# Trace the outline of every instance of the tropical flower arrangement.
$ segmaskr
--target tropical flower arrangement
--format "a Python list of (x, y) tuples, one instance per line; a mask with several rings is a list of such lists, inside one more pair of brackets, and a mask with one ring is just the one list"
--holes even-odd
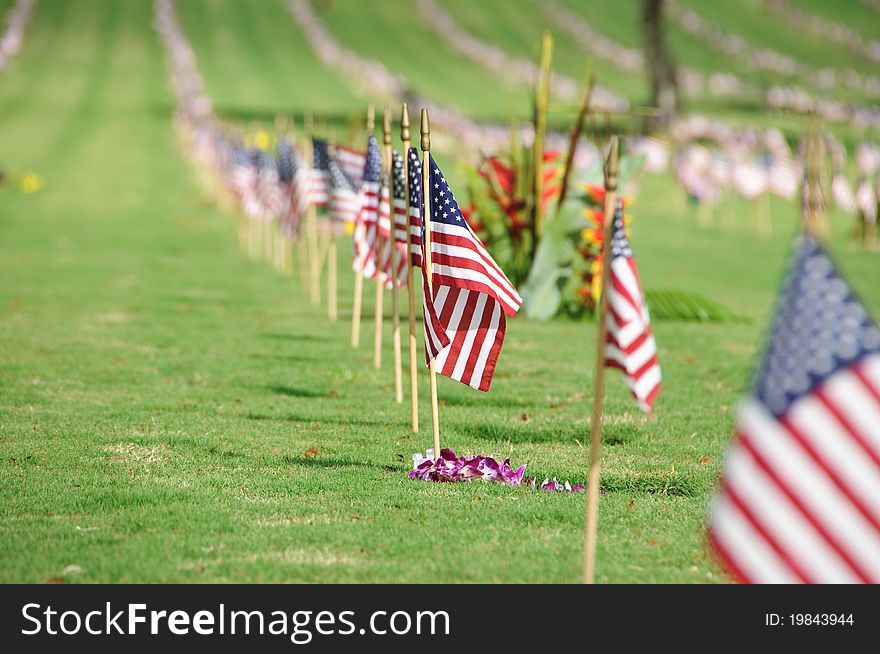
[[(539, 239), (534, 223), (535, 202), (531, 199), (533, 192), (531, 187), (533, 176), (529, 168), (532, 154), (528, 148), (519, 148), (514, 144), (510, 151), (484, 157), (476, 168), (468, 168), (464, 170), (470, 203), (462, 209), (466, 219), (490, 251), (493, 257), (515, 285), (522, 283), (528, 276)], [(547, 151), (543, 158), (543, 188), (541, 208), (544, 215), (554, 210), (562, 170), (559, 164), (559, 151)]]
[[(519, 290), (524, 299), (523, 312), (530, 318), (546, 320), (562, 314), (577, 318), (592, 315), (598, 303), (601, 286), (604, 189), (602, 185), (601, 163), (597, 158), (573, 180), (567, 198), (557, 211), (559, 184), (557, 153), (551, 151), (545, 158), (542, 230), (539, 235), (532, 222), (529, 182), (532, 178), (521, 162), (529, 158), (503, 154), (484, 158), (479, 167), (466, 172), (470, 197), (467, 218), (492, 255)], [(620, 162), (621, 187), (625, 188), (642, 166), (643, 157), (623, 155)], [(624, 197), (624, 207), (631, 206), (631, 200)], [(628, 224), (631, 216), (625, 215)]]

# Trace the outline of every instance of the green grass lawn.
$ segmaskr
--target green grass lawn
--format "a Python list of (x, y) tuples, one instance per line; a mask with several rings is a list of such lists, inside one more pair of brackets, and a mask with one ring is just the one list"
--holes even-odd
[[(139, 0), (39, 1), (22, 56), (0, 80), (0, 167), (35, 169), (47, 178), (46, 189), (29, 197), (7, 185), (0, 192), (0, 582), (144, 582), (575, 582), (580, 578), (585, 498), (479, 484), (437, 485), (406, 480), (411, 454), (430, 445), (429, 429), (416, 436), (408, 428), (408, 407), (393, 404), (389, 340), (382, 371), (371, 368), (371, 321), (364, 321), (364, 347), (355, 352), (348, 345), (352, 279), (342, 256), (339, 324), (328, 325), (323, 308), (312, 308), (297, 282), (240, 253), (233, 218), (206, 203), (174, 142), (165, 56), (151, 28), (151, 6)], [(612, 582), (715, 582), (723, 579), (704, 546), (704, 516), (729, 438), (735, 406), (748, 381), (772, 307), (795, 224), (796, 206), (773, 199), (774, 237), (760, 239), (751, 230), (752, 205), (731, 200), (704, 229), (669, 177), (646, 178), (636, 204), (633, 243), (645, 286), (701, 292), (749, 318), (745, 322), (711, 325), (665, 322), (654, 325), (665, 382), (654, 423), (640, 416), (617, 373), (610, 372), (604, 441), (598, 579)], [(493, 387), (487, 396), (440, 378), (443, 443), (460, 452), (497, 453), (528, 465), (527, 475), (584, 481), (596, 329), (592, 323), (538, 323), (511, 319)], [(219, 105), (246, 113), (309, 106), (310, 98), (331, 112), (361, 102), (333, 77), (308, 94), (284, 79), (286, 57), (310, 61), (307, 74), (317, 76), (314, 60), (272, 2), (245, 10), (230, 2), (180, 2), (180, 12)], [(842, 239), (848, 224), (835, 222), (836, 252), (850, 278), (875, 312), (880, 308), (876, 257), (852, 250)], [(429, 425), (427, 374), (421, 377), (422, 426)], [(365, 316), (372, 315), (372, 288), (367, 285)]]

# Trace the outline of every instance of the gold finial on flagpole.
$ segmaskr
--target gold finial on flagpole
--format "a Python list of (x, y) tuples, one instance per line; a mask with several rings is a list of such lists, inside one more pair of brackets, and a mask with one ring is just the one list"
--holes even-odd
[(422, 108), (421, 111), (420, 121), (421, 143), (421, 148), (422, 152), (429, 152), (431, 148), (430, 127), (427, 108)]

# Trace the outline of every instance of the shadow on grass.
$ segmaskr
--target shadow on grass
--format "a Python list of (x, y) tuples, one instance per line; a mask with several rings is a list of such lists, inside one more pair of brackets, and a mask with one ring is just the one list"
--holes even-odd
[(562, 442), (570, 443), (577, 439), (583, 442), (585, 437), (582, 426), (570, 425), (563, 427), (539, 427), (531, 423), (515, 424), (508, 424), (500, 422), (469, 422), (465, 423), (453, 423), (449, 426), (460, 434), (473, 437), (504, 442), (521, 443)]
[(519, 409), (528, 408), (536, 406), (523, 399), (515, 398), (484, 395), (475, 395), (452, 397), (444, 398), (443, 402), (446, 406), (463, 407), (482, 407), (515, 408)]
[[(463, 423), (456, 422), (449, 425), (461, 434), (491, 440), (516, 443), (572, 443), (575, 439), (583, 443), (589, 440), (588, 425), (569, 423), (561, 425), (551, 425), (539, 426), (532, 422), (512, 423), (501, 421), (493, 422), (483, 421)], [(638, 425), (603, 425), (603, 444), (610, 446), (617, 446), (634, 442), (640, 438), (641, 432)]]
[(604, 444), (611, 446), (616, 446), (630, 443), (638, 439), (640, 431), (636, 425), (622, 424), (611, 425), (605, 424), (602, 428), (602, 439)]
[(283, 385), (270, 385), (266, 388), (276, 394), (288, 397), (307, 398), (327, 398), (338, 397), (338, 393), (308, 388), (301, 388)]
[(248, 420), (263, 421), (270, 421), (287, 422), (305, 425), (318, 424), (327, 424), (360, 427), (388, 427), (390, 423), (386, 420), (377, 420), (358, 418), (354, 419), (348, 418), (326, 417), (314, 418), (289, 414), (277, 415), (263, 414), (250, 412), (242, 416)]
[(270, 360), (277, 360), (291, 362), (310, 363), (318, 360), (316, 357), (299, 355), (274, 354), (262, 353), (252, 353), (247, 355), (248, 357), (257, 359)]
[(346, 459), (319, 457), (321, 456), (311, 457), (286, 455), (282, 457), (283, 464), (311, 467), (326, 468), (359, 467), (370, 468), (380, 470), (387, 472), (404, 473), (408, 472), (408, 468), (399, 464), (382, 464)]
[(313, 334), (268, 332), (260, 334), (261, 338), (276, 340), (307, 341), (327, 341), (330, 337), (327, 335)]

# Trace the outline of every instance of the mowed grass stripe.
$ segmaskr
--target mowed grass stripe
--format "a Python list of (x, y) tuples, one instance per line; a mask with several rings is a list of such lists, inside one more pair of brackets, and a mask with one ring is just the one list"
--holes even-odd
[(231, 0), (197, 0), (178, 3), (177, 8), (183, 27), (195, 51), (210, 94), (220, 112), (231, 117), (270, 116), (277, 112), (292, 112), (335, 113), (361, 110), (365, 104), (336, 73), (319, 62), (306, 41), (297, 31), (280, 0), (261, 0), (244, 3)]
[(475, 3), (464, 0), (437, 0), (439, 4), (451, 15), (464, 30), (482, 40), (500, 47), (508, 56), (539, 61), (542, 33), (548, 29), (554, 37), (553, 54), (553, 70), (578, 81), (583, 79), (586, 60), (593, 59), (593, 70), (597, 75), (599, 83), (637, 102), (642, 102), (647, 94), (647, 77), (625, 70), (606, 60), (597, 58), (587, 51), (569, 34), (559, 29), (545, 14), (539, 2), (528, 0), (519, 0), (511, 11), (511, 3), (500, 0), (491, 0)]
[(355, 0), (338, 0), (331, 4), (313, 6), (327, 28), (343, 46), (366, 58), (381, 61), (390, 71), (403, 77), (416, 94), (463, 111), (472, 117), (505, 121), (512, 116), (523, 117), (529, 115), (529, 80), (512, 81), (491, 74), (453, 50), (422, 18), (413, 0), (395, 0), (391, 2), (366, 3)]

